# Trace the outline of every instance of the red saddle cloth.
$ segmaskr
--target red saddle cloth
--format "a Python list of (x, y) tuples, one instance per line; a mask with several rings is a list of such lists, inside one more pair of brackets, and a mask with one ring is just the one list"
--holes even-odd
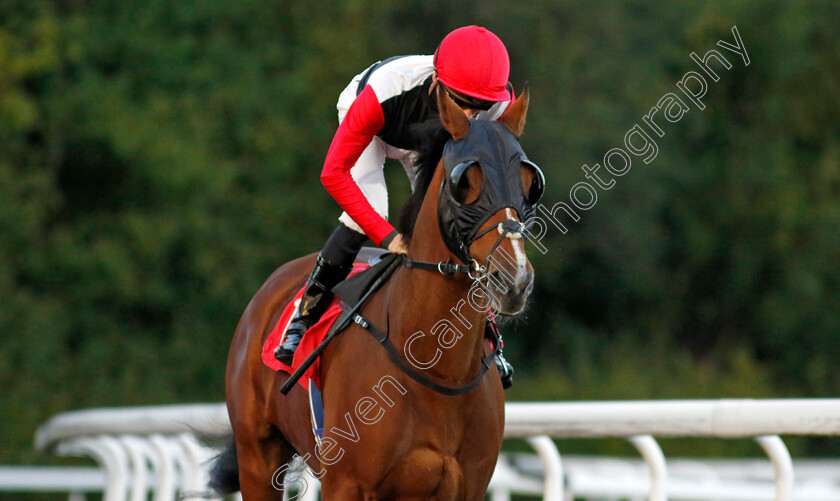
[[(274, 370), (286, 372), (290, 374), (294, 372), (314, 349), (323, 341), (329, 329), (342, 311), (335, 299), (319, 321), (307, 331), (295, 353), (294, 359), (291, 367), (277, 360), (274, 356), (275, 349), (283, 341), (287, 329), (291, 322), (304, 291), (302, 287), (294, 297), (293, 301), (286, 306), (276, 325), (265, 341), (262, 350), (262, 359), (265, 365)], [(298, 382), (308, 390), (308, 383), (311, 379), (319, 390), (321, 390), (320, 368), (320, 359), (317, 359), (307, 370)], [(369, 268), (369, 264), (356, 263), (349, 276), (354, 275)]]

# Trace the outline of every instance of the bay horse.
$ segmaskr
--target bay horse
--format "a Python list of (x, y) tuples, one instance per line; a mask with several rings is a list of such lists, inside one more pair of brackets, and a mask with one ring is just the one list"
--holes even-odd
[[(484, 497), (500, 451), (504, 425), (504, 400), (502, 386), (495, 369), (483, 378), (493, 351), (485, 335), (489, 302), (498, 313), (509, 316), (521, 312), (533, 285), (533, 269), (525, 254), (522, 222), (542, 192), (543, 175), (523, 154), (518, 139), (524, 126), (529, 99), (527, 88), (497, 121), (471, 121), (439, 86), (437, 96), (440, 117), (438, 145), (429, 150), (438, 153), (416, 183), (412, 200), (416, 200), (406, 261), (438, 265), (422, 267), (401, 266), (360, 308), (366, 319), (389, 337), (401, 358), (411, 364), (430, 384), (421, 384), (387, 356), (382, 344), (355, 322), (328, 345), (321, 356), (322, 391), (325, 415), (323, 440), (317, 444), (311, 429), (307, 391), (297, 383), (285, 396), (278, 391), (290, 375), (267, 368), (261, 360), (261, 348), (286, 305), (302, 287), (314, 263), (315, 254), (289, 262), (275, 271), (251, 300), (236, 329), (228, 357), (226, 377), (226, 400), (234, 438), (213, 466), (210, 485), (218, 494), (240, 490), (244, 501), (282, 500), (277, 478), (297, 453), (320, 479), (324, 500), (479, 500)], [(473, 386), (457, 395), (445, 394), (430, 388), (463, 388), (471, 382)], [(364, 248), (357, 259), (368, 260), (376, 251)], [(457, 165), (447, 165), (448, 154)], [(454, 265), (454, 257), (466, 265)]]

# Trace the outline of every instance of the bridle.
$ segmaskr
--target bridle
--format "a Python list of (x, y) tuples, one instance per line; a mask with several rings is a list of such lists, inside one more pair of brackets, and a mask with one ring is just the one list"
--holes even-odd
[[(457, 274), (466, 274), (472, 281), (481, 282), (487, 279), (493, 255), (506, 238), (517, 239), (527, 237), (523, 223), (513, 219), (508, 219), (480, 231), (472, 238), (473, 243), (485, 235), (495, 230), (499, 231), (499, 236), (494, 243), (488, 256), (486, 265), (481, 264), (469, 255), (468, 264), (457, 264), (451, 259), (435, 263), (431, 262), (416, 261), (406, 257), (403, 264), (406, 268), (422, 269), (433, 271), (437, 271), (445, 276), (453, 276)], [(466, 247), (468, 253), (469, 247)]]

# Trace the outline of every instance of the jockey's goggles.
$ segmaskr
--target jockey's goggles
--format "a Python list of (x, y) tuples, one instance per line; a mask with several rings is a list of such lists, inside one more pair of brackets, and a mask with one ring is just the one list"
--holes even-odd
[(475, 109), (485, 111), (490, 109), (496, 102), (481, 99), (470, 96), (454, 90), (445, 85), (443, 87), (456, 104), (461, 108)]

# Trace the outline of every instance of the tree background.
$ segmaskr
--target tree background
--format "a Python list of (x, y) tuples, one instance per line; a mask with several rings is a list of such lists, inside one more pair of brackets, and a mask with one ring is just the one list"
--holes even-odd
[[(224, 366), (232, 331), (252, 295), (276, 266), (322, 246), (340, 211), (318, 181), (323, 159), (337, 125), (335, 100), (352, 76), (377, 60), (397, 54), (432, 53), (443, 35), (464, 24), (481, 24), (496, 32), (509, 48), (514, 86), (531, 85), (532, 104), (522, 145), (547, 174), (546, 205), (568, 200), (568, 188), (584, 179), (580, 166), (597, 164), (687, 71), (698, 69), (688, 55), (718, 48), (734, 65), (707, 92), (704, 112), (693, 108), (679, 123), (667, 125), (656, 159), (647, 165), (639, 161), (565, 234), (552, 233), (547, 254), (531, 253), (538, 282), (527, 315), (505, 328), (506, 352), (518, 371), (508, 400), (579, 400), (636, 398), (834, 397), (840, 382), (840, 265), (840, 19), (832, 2), (740, 1), (736, 2), (546, 1), (531, 5), (487, 0), (468, 2), (371, 0), (310, 2), (196, 0), (117, 2), (106, 0), (0, 0), (0, 463), (52, 462), (32, 450), (35, 428), (57, 412), (92, 407), (218, 401), (224, 398)], [(732, 41), (731, 26), (737, 25), (752, 64), (714, 45), (719, 40)], [(409, 190), (400, 167), (386, 168), (394, 192), (393, 215)], [(836, 442), (795, 441), (794, 454), (836, 454)], [(727, 448), (693, 443), (665, 445), (683, 453), (725, 453)], [(610, 441), (569, 446), (597, 453), (621, 449)]]

